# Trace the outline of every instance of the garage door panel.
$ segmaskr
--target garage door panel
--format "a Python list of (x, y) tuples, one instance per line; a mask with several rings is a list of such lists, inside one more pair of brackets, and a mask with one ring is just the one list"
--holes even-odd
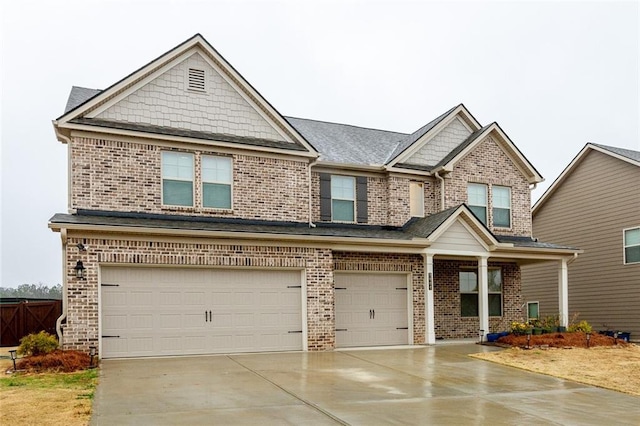
[(103, 267), (101, 272), (102, 282), (111, 284), (101, 288), (102, 336), (121, 336), (117, 338), (103, 338), (101, 349), (104, 357), (120, 357), (284, 350), (302, 350), (302, 333), (288, 334), (289, 330), (302, 330), (302, 300), (300, 284), (301, 275), (299, 271), (260, 271), (174, 268), (141, 268)]
[(337, 330), (345, 330), (336, 332), (336, 346), (341, 347), (374, 346), (407, 344), (409, 340), (408, 321), (407, 274), (363, 273), (334, 273), (335, 287), (345, 289), (336, 291), (336, 299), (335, 310)]

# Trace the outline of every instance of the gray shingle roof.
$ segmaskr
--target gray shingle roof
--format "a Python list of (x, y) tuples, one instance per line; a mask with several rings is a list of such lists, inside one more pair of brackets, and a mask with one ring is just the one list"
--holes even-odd
[(380, 165), (385, 164), (390, 152), (396, 147), (399, 141), (408, 136), (407, 134), (366, 128), (343, 124), (332, 123), (320, 121), (290, 117), (284, 118), (310, 143), (321, 153), (321, 160), (326, 161), (364, 165)]
[(640, 152), (632, 150), (621, 148), (598, 144), (592, 143), (590, 144), (621, 156), (628, 158), (635, 161), (640, 162)]
[(92, 89), (75, 86), (72, 86), (71, 92), (70, 92), (65, 109), (65, 114), (70, 111), (74, 109), (103, 91), (96, 89)]

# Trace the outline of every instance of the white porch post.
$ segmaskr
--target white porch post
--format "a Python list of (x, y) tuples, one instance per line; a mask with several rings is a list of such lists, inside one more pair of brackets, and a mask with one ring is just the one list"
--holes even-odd
[(433, 254), (423, 254), (424, 262), (424, 269), (425, 315), (425, 344), (435, 344), (435, 329), (434, 306), (434, 297), (433, 284), (434, 280), (433, 269)]
[(484, 331), (482, 336), (483, 338), (490, 332), (489, 327), (488, 286), (488, 258), (483, 256), (478, 258), (478, 286), (479, 324), (479, 329)]
[(560, 262), (558, 272), (558, 283), (559, 309), (560, 325), (566, 327), (568, 326), (569, 317), (568, 300), (568, 268), (566, 259), (562, 259)]

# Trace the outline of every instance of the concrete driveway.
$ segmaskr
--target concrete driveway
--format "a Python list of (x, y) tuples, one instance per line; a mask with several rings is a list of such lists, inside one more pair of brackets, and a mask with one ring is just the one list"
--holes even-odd
[(550, 424), (554, 425), (621, 424), (638, 425), (640, 421), (640, 398), (472, 359), (466, 354), (495, 349), (469, 344), (396, 349), (343, 351), (322, 353), (279, 353), (103, 361), (91, 425), (153, 425), (264, 424), (321, 425), (338, 424), (369, 425), (376, 424), (477, 425)]

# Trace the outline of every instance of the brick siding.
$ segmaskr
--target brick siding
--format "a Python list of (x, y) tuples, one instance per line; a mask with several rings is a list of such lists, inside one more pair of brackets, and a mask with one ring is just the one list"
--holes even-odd
[[(436, 338), (474, 338), (479, 336), (479, 317), (462, 317), (460, 303), (459, 270), (464, 267), (478, 268), (477, 262), (469, 261), (454, 261), (434, 260), (434, 296), (435, 328)], [(503, 276), (503, 315), (499, 317), (489, 317), (490, 328), (489, 332), (505, 331), (510, 329), (511, 321), (521, 320), (523, 312), (521, 308), (522, 303), (520, 267), (516, 264), (489, 262), (488, 267), (501, 267)]]
[(200, 178), (200, 160), (202, 155), (221, 155), (212, 150), (179, 150), (194, 154), (195, 179), (194, 184), (194, 207), (162, 206), (161, 151), (177, 149), (162, 148), (156, 145), (89, 138), (73, 138), (71, 145), (71, 207), (75, 209), (95, 209), (115, 211), (232, 217), (236, 218), (304, 222), (308, 221), (308, 164), (304, 162), (236, 154), (232, 155), (233, 161), (233, 210), (221, 210), (202, 207), (202, 190)]

